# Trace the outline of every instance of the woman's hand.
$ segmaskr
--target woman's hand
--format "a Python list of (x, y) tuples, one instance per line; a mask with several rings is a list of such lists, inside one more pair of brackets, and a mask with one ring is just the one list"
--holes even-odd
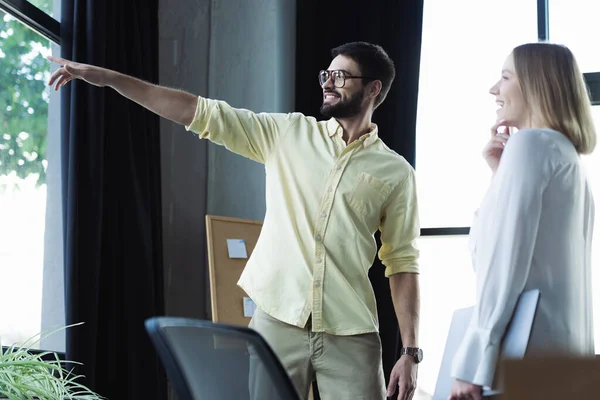
[(459, 380), (455, 380), (451, 392), (451, 394), (448, 400), (482, 400), (482, 388), (481, 386)]
[[(484, 149), (482, 154), (487, 163), (494, 173), (496, 172), (505, 146), (510, 137), (510, 131), (508, 126), (505, 126), (505, 121), (500, 119), (491, 129), (491, 137)], [(497, 132), (499, 127), (504, 125), (505, 128), (502, 134)]]

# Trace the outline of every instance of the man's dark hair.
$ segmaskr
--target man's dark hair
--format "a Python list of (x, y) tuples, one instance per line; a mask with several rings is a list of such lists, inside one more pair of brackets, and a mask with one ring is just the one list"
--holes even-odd
[(331, 55), (333, 59), (339, 55), (348, 57), (358, 64), (362, 76), (366, 76), (382, 82), (382, 87), (380, 92), (375, 101), (374, 108), (377, 108), (385, 99), (395, 77), (395, 64), (381, 46), (365, 42), (350, 42), (331, 49)]

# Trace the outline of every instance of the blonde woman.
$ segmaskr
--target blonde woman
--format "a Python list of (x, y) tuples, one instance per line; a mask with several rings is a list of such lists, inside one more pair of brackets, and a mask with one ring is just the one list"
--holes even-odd
[[(497, 120), (483, 154), (494, 175), (489, 189), (481, 204), (471, 231), (471, 247), (476, 278), (476, 306), (471, 323), (454, 360), (452, 374), (455, 379), (450, 399), (482, 399), (482, 387), (491, 386), (496, 371), (501, 341), (521, 291), (540, 288), (541, 294), (538, 309), (532, 330), (527, 354), (553, 354), (590, 355), (594, 353), (591, 274), (591, 250), (594, 216), (594, 203), (589, 183), (579, 155), (592, 153), (596, 144), (596, 133), (591, 115), (591, 105), (582, 75), (571, 51), (564, 46), (545, 43), (533, 43), (516, 47), (505, 62), (500, 80), (489, 90), (498, 103)], [(516, 133), (510, 134), (509, 128), (516, 128)]]

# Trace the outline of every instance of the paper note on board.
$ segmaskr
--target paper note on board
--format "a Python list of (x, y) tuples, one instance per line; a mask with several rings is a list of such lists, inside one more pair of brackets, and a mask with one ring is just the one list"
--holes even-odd
[(246, 246), (244, 239), (227, 239), (227, 243), (229, 258), (241, 258), (245, 259), (248, 258)]
[(252, 317), (256, 309), (256, 305), (251, 298), (245, 297), (243, 299), (243, 304), (244, 316), (247, 317)]

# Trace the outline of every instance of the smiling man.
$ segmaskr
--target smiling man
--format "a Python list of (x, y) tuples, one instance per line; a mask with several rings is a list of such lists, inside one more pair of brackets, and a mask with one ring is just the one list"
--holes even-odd
[[(419, 297), (417, 251), (414, 245), (419, 229), (414, 170), (406, 160), (387, 147), (378, 136), (377, 126), (371, 122), (372, 113), (384, 100), (395, 77), (394, 63), (380, 46), (355, 41), (333, 49), (331, 66), (317, 75), (323, 91), (322, 114), (330, 119), (321, 121), (299, 114), (256, 113), (231, 107), (225, 102), (195, 96), (185, 92), (150, 84), (114, 71), (57, 58), (50, 59), (63, 66), (51, 76), (49, 84), (58, 89), (73, 79), (81, 79), (98, 86), (108, 86), (157, 114), (180, 124), (204, 138), (266, 165), (267, 210), (259, 240), (238, 283), (258, 306), (250, 325), (266, 339), (288, 372), (301, 398), (307, 397), (312, 380), (316, 378), (321, 399), (381, 399), (386, 397), (375, 299), (368, 274), (377, 250), (374, 234), (380, 229), (382, 245), (379, 254), (389, 279), (397, 318), (405, 347), (391, 374), (387, 395), (391, 397), (398, 389), (398, 399), (411, 399), (416, 386), (417, 366), (423, 354), (417, 346)], [(270, 399), (259, 369), (251, 366), (251, 389), (255, 398)]]

